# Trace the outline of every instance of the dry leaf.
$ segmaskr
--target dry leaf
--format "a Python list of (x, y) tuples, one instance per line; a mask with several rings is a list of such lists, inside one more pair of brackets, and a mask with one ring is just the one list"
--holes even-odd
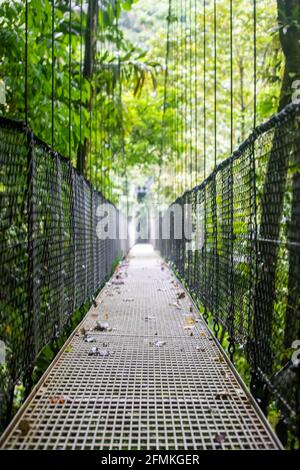
[(225, 432), (220, 432), (222, 433), (216, 433), (214, 437), (214, 442), (220, 443), (220, 444), (224, 442), (226, 440), (227, 436)]
[(182, 309), (180, 305), (177, 303), (176, 302), (168, 304), (173, 307), (175, 307), (179, 310), (181, 310)]
[(186, 295), (185, 292), (182, 292), (178, 294), (178, 299), (182, 299), (185, 298)]
[(195, 326), (196, 325), (185, 325), (184, 328), (186, 330), (193, 330)]
[(51, 404), (64, 404), (67, 402), (65, 401), (70, 401), (68, 397), (63, 395), (61, 396), (50, 397), (49, 400)]
[(217, 356), (212, 359), (219, 362), (224, 362), (224, 358), (221, 354)]
[(21, 432), (22, 436), (26, 436), (30, 430), (31, 426), (28, 420), (23, 419), (19, 424), (19, 428)]
[(97, 347), (93, 347), (91, 351), (87, 354), (90, 356), (97, 356), (108, 357), (110, 353), (109, 352), (107, 349), (101, 349)]
[(89, 335), (86, 335), (84, 339), (84, 341), (88, 343), (95, 342), (96, 340), (95, 338)]
[(108, 323), (106, 322), (102, 323), (100, 322), (96, 322), (96, 326), (94, 328), (95, 331), (101, 331), (101, 332), (105, 331), (109, 331), (111, 330)]
[(218, 392), (215, 397), (217, 400), (228, 399), (230, 396), (230, 394), (225, 390)]
[(239, 388), (236, 388), (234, 389), (237, 394), (242, 397), (245, 397), (246, 399), (246, 396), (243, 390)]

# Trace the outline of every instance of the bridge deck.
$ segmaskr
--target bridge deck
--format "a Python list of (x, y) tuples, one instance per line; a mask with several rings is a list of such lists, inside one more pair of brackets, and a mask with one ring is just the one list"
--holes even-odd
[[(119, 271), (106, 286), (97, 298), (98, 306), (92, 308), (31, 395), (4, 436), (1, 448), (28, 449), (253, 449), (278, 449), (278, 442), (240, 380), (229, 364), (202, 320), (174, 276), (148, 245), (137, 245)], [(97, 324), (105, 331), (96, 331)]]

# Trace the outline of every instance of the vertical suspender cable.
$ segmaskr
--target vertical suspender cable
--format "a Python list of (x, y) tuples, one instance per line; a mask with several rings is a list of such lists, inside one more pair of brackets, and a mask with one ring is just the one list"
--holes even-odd
[(68, 84), (69, 88), (68, 92), (69, 98), (69, 136), (68, 134), (69, 142), (69, 160), (71, 160), (71, 84), (72, 64), (72, 31), (71, 27), (72, 15), (72, 0), (69, 0), (69, 53), (69, 82)]
[(232, 155), (233, 149), (233, 96), (233, 0), (230, 0), (230, 152)]
[(25, 36), (24, 67), (25, 82), (24, 99), (24, 107), (25, 121), (26, 127), (28, 124), (28, 0), (26, 0), (25, 3)]
[(166, 121), (167, 99), (167, 90), (169, 75), (169, 65), (170, 43), (170, 38), (171, 16), (171, 0), (169, 0), (168, 6), (167, 27), (166, 51), (165, 58), (164, 83), (163, 108), (162, 115), (161, 138), (160, 147), (159, 170), (158, 185), (159, 183), (159, 194), (161, 193), (160, 189), (161, 181), (161, 177), (163, 162), (163, 155), (165, 150), (166, 138)]
[(80, 128), (79, 131), (80, 139), (79, 137), (80, 145), (80, 151), (82, 151), (82, 99), (82, 76), (83, 56), (83, 0), (81, 0), (80, 3), (80, 64), (79, 85), (79, 91), (80, 97), (79, 101), (80, 101), (79, 119), (80, 123), (79, 124)]
[[(91, 69), (91, 73), (89, 79), (90, 88), (89, 105), (89, 138), (90, 142), (89, 149), (89, 181), (92, 182), (92, 118), (93, 96), (93, 87), (92, 83), (94, 71), (94, 67), (93, 58), (92, 60)], [(91, 40), (91, 44), (90, 47), (94, 47), (92, 45), (93, 37), (92, 36), (93, 26), (93, 14), (89, 14), (91, 15), (88, 15), (89, 20), (89, 24), (88, 26), (90, 33)]]
[(217, 160), (217, 5), (216, 0), (214, 0), (214, 10), (213, 14), (214, 26), (214, 165), (216, 168)]
[[(180, 102), (181, 100), (180, 107), (180, 116), (181, 120), (180, 125), (180, 192), (182, 193), (183, 189), (183, 185), (184, 163), (184, 150), (183, 146), (184, 124), (184, 107), (182, 102), (183, 94), (182, 88), (183, 86), (183, 78), (181, 72), (180, 76), (180, 80), (182, 77), (182, 83), (180, 83)], [(183, 41), (183, 0), (180, 0), (180, 61), (179, 65), (182, 72), (184, 69), (183, 44), (182, 39)]]
[(257, 0), (253, 0), (253, 60), (254, 64), (253, 69), (253, 83), (254, 81), (253, 92), (254, 96), (253, 103), (253, 125), (254, 129), (256, 127), (257, 111)]
[(204, 153), (203, 158), (204, 159), (203, 164), (203, 179), (207, 178), (206, 177), (206, 128), (207, 124), (206, 115), (206, 74), (207, 76), (206, 69), (206, 3), (207, 2), (203, 1), (203, 90), (204, 94), (203, 101), (203, 155)]
[(102, 16), (101, 14), (100, 31), (100, 62), (101, 72), (99, 80), (100, 80), (100, 87), (99, 85), (100, 93), (100, 151), (101, 157), (100, 184), (100, 188), (103, 195), (104, 193), (104, 148), (105, 150), (104, 144), (105, 136), (103, 126), (103, 93), (102, 89), (103, 83), (102, 85), (103, 68), (104, 64), (103, 63), (103, 53), (104, 49), (103, 44), (103, 29)]
[(55, 43), (55, 0), (52, 0), (52, 32), (51, 40), (52, 56), (52, 63), (51, 61), (52, 69), (52, 74), (51, 78), (52, 82), (52, 87), (51, 108), (52, 106), (51, 113), (51, 143), (53, 149), (54, 147), (54, 111), (55, 113), (54, 106), (54, 97), (55, 79), (54, 75), (55, 71), (55, 67), (54, 63), (55, 57), (55, 50), (54, 52)]
[(185, 145), (184, 146), (185, 154), (185, 158), (184, 163), (185, 161), (184, 178), (184, 192), (188, 186), (187, 178), (188, 180), (188, 148), (187, 144), (188, 124), (187, 120), (188, 108), (188, 85), (187, 68), (188, 64), (187, 53), (187, 0), (184, 0), (184, 18), (185, 22), (184, 41), (184, 80), (185, 96), (184, 100), (185, 104), (184, 110), (185, 108), (184, 123), (185, 121), (184, 131), (185, 135), (184, 136)]
[(174, 86), (175, 94), (175, 111), (174, 115), (175, 125), (174, 151), (174, 190), (175, 196), (174, 201), (177, 196), (177, 160), (178, 154), (177, 156), (178, 134), (178, 87), (177, 89), (178, 81), (176, 80), (177, 76), (177, 64), (178, 54), (176, 53), (177, 49), (177, 22), (178, 24), (177, 15), (177, 3), (175, 0), (174, 4), (174, 15), (173, 13), (174, 19), (172, 39), (173, 47), (172, 65), (173, 75), (172, 86)]
[[(95, 109), (94, 129), (95, 135), (95, 167), (94, 184), (97, 190), (99, 184), (98, 180), (99, 164), (98, 141), (98, 118), (97, 97), (97, 82), (95, 82), (95, 103), (94, 101)], [(98, 39), (97, 37), (96, 44), (96, 71), (98, 72)], [(96, 76), (98, 76), (97, 72)]]
[(194, 187), (193, 186), (193, 173), (194, 169), (193, 160), (193, 151), (194, 135), (193, 131), (194, 117), (193, 96), (192, 89), (193, 71), (192, 60), (192, 0), (190, 0), (189, 3), (189, 71), (190, 79), (189, 84), (190, 90), (190, 114), (191, 118), (190, 123), (190, 164), (189, 162), (190, 168), (189, 167), (190, 175), (190, 188)]
[(198, 50), (197, 19), (197, 0), (194, 0), (194, 34), (195, 48), (194, 71), (194, 95), (195, 117), (194, 123), (195, 135), (195, 183), (197, 186), (198, 180), (198, 77), (197, 73), (198, 63)]

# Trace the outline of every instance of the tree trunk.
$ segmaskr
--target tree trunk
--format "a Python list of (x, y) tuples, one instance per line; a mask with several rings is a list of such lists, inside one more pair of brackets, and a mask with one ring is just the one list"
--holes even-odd
[[(87, 25), (85, 35), (85, 49), (84, 58), (83, 77), (90, 81), (90, 100), (84, 104), (90, 112), (92, 112), (92, 108), (94, 92), (93, 90), (92, 81), (95, 71), (97, 44), (98, 14), (99, 10), (98, 0), (89, 0), (88, 4), (87, 21)], [(77, 153), (77, 170), (86, 177), (87, 171), (87, 157), (90, 145), (89, 139), (85, 137), (84, 142), (80, 142)]]
[[(254, 306), (254, 335), (256, 344), (254, 353), (255, 369), (259, 369), (268, 375), (272, 372), (273, 355), (272, 350), (272, 323), (274, 307), (276, 273), (278, 249), (277, 241), (280, 233), (280, 223), (282, 216), (284, 197), (286, 187), (289, 153), (285, 145), (285, 133), (279, 127), (274, 133), (272, 149), (270, 153), (261, 200), (261, 213), (258, 243), (259, 265), (258, 281), (255, 289)], [(280, 41), (285, 57), (285, 66), (278, 112), (290, 103), (293, 91), (292, 86), (293, 81), (300, 78), (300, 31), (293, 22), (296, 18), (299, 25), (299, 0), (277, 0), (278, 12), (278, 20), (280, 28)], [(267, 399), (266, 394), (263, 390), (263, 384), (256, 378), (253, 393), (260, 398), (266, 407)], [(269, 242), (265, 240), (275, 241), (275, 243)]]

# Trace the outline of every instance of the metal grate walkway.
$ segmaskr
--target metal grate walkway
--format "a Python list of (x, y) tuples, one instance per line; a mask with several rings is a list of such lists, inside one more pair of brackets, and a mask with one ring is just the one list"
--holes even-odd
[(137, 245), (115, 275), (98, 296), (98, 307), (93, 307), (30, 396), (6, 433), (2, 442), (2, 448), (27, 449), (257, 449), (277, 449), (280, 445), (239, 378), (232, 369), (204, 323), (199, 317), (189, 298), (171, 272), (149, 245)]

